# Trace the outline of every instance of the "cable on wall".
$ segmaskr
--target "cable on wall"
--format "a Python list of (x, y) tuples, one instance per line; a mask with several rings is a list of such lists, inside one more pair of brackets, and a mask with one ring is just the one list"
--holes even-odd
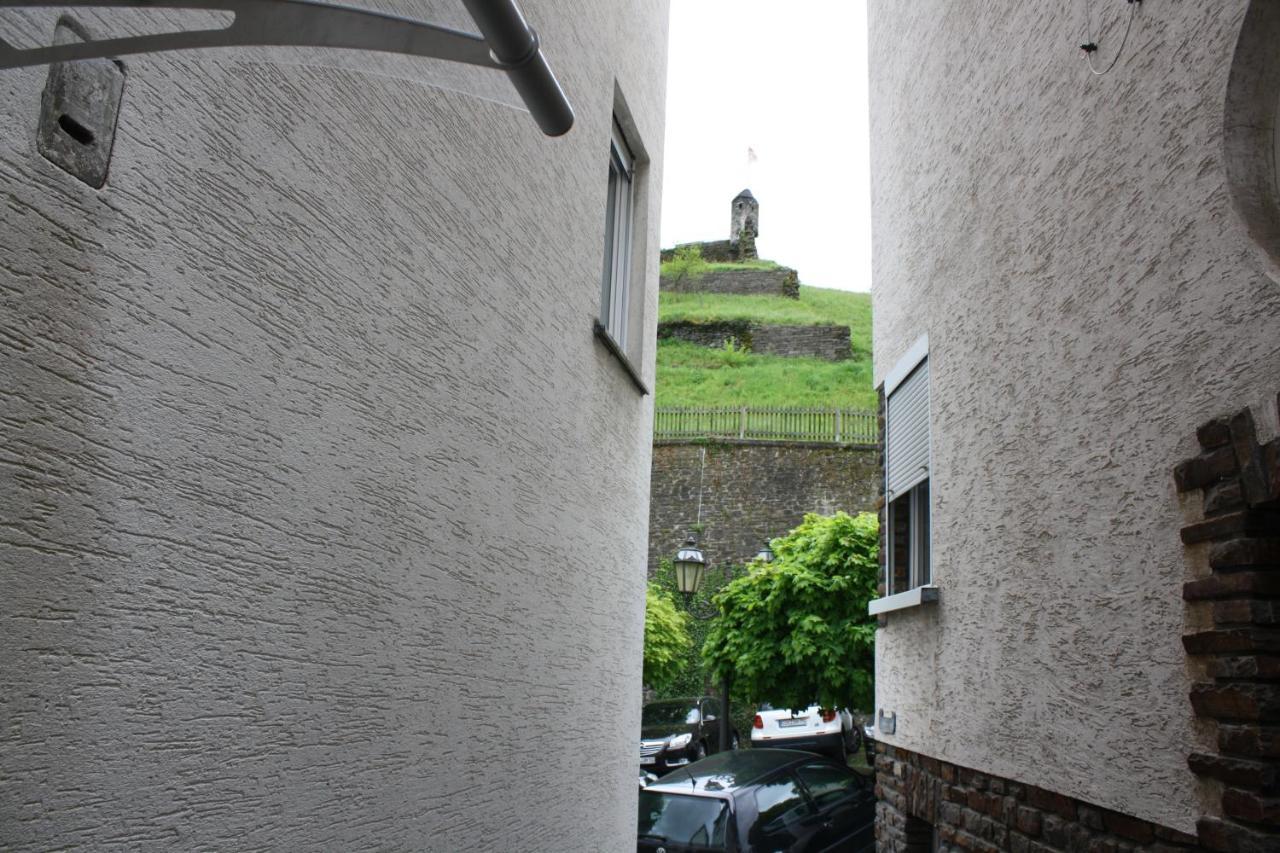
[(1126, 20), (1124, 32), (1119, 45), (1111, 60), (1105, 67), (1100, 69), (1094, 65), (1093, 56), (1098, 50), (1101, 37), (1096, 40), (1093, 36), (1093, 24), (1091, 10), (1092, 0), (1084, 0), (1085, 10), (1085, 39), (1079, 46), (1091, 73), (1096, 76), (1102, 76), (1110, 72), (1116, 65), (1124, 53), (1131, 30), (1136, 8), (1142, 0), (1126, 0), (1129, 7), (1129, 13)]

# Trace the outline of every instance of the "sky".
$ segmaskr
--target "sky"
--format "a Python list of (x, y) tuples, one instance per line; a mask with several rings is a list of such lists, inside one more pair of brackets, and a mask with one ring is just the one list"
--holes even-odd
[[(797, 269), (804, 284), (847, 290), (870, 291), (871, 264), (867, 92), (866, 10), (864, 0), (799, 0), (781, 5), (774, 0), (672, 0), (671, 9), (661, 241), (663, 248), (687, 241), (726, 239), (729, 235), (730, 200), (742, 189), (750, 188), (760, 204), (759, 255)], [(755, 163), (748, 164), (748, 148), (756, 154)]]

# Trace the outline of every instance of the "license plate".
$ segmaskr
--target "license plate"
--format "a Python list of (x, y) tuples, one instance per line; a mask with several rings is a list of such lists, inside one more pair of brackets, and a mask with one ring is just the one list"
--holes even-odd
[(641, 765), (651, 765), (656, 763), (656, 757), (650, 756), (648, 757), (641, 757), (640, 762)]
[(783, 719), (778, 721), (778, 725), (782, 728), (803, 726), (807, 723), (807, 718), (796, 718), (794, 719)]

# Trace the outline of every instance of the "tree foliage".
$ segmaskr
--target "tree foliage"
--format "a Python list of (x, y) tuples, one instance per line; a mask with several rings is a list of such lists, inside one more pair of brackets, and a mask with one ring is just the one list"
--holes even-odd
[(720, 566), (706, 570), (702, 584), (687, 606), (675, 596), (679, 595), (672, 561), (663, 558), (651, 584), (670, 597), (688, 618), (687, 627), (691, 641), (684, 653), (675, 676), (661, 686), (645, 682), (655, 689), (656, 698), (675, 698), (701, 695), (719, 689), (701, 655), (702, 646), (717, 610), (712, 602), (714, 595), (732, 578), (745, 574), (745, 568), (738, 566)]
[(692, 643), (688, 628), (689, 617), (677, 608), (670, 595), (650, 581), (646, 590), (645, 626), (643, 658), (643, 682), (660, 691), (679, 677), (687, 665), (687, 659)]
[(867, 614), (868, 603), (875, 595), (878, 570), (878, 524), (876, 516), (866, 512), (854, 517), (840, 511), (831, 517), (808, 514), (800, 526), (771, 544), (776, 557), (770, 564), (755, 563), (745, 575), (727, 584), (713, 599), (720, 614), (713, 620), (701, 653), (717, 680), (730, 675), (735, 692), (780, 708), (804, 708), (815, 701), (824, 707), (870, 708), (873, 700), (872, 684), (875, 620)]

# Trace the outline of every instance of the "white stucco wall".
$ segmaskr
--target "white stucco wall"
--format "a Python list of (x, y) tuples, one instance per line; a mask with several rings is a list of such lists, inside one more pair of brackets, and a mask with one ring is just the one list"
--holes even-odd
[[(34, 143), (45, 68), (0, 73), (0, 607), (0, 848), (21, 850), (61, 847), (258, 850), (625, 850), (634, 845), (635, 785), (652, 407), (591, 333), (600, 298), (608, 146), (616, 83), (650, 159), (640, 200), (637, 275), (646, 341), (654, 337), (666, 54), (667, 2), (521, 2), (577, 112), (577, 126), (564, 139), (545, 139), (527, 114), (463, 94), (348, 69), (274, 63), (271, 51), (131, 57), (108, 185), (96, 192), (42, 159)], [(639, 358), (651, 380), (652, 349)]]
[[(898, 2), (873, 0), (870, 13), (874, 250), (874, 340), (877, 383), (922, 333), (930, 340), (934, 575), (942, 596), (938, 606), (891, 614), (877, 638), (877, 706), (898, 713), (892, 744), (1063, 793), (1184, 831), (1205, 811), (1185, 758), (1203, 742), (1189, 707), (1181, 585), (1193, 571), (1177, 533), (1184, 517), (1171, 477), (1174, 464), (1195, 453), (1194, 429), (1211, 417), (1254, 405), (1265, 438), (1276, 434), (1275, 403), (1280, 386), (1280, 284), (1269, 279), (1228, 199), (1221, 154), (1225, 87), (1245, 2), (1141, 4), (1125, 55), (1110, 75), (1093, 77), (1079, 55), (1085, 4)], [(1093, 16), (1104, 21), (1100, 66), (1119, 40), (1127, 3), (1094, 3)]]

